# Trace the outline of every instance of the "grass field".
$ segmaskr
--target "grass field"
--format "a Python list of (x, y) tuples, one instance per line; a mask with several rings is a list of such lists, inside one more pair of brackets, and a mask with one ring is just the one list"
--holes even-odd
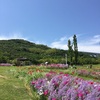
[[(13, 76), (15, 75), (12, 73), (11, 74), (11, 70), (13, 72), (20, 69), (16, 67), (0, 67), (0, 100), (39, 100), (39, 97), (35, 94), (37, 93), (32, 92), (30, 89), (29, 84), (25, 84), (25, 81), (19, 79)], [(62, 72), (71, 74), (75, 69), (70, 69), (72, 68), (66, 69), (48, 69), (45, 67), (40, 67), (36, 68), (38, 67), (34, 67), (31, 69), (39, 69), (43, 71), (42, 73), (45, 73), (51, 71), (56, 71), (58, 73)], [(91, 69), (87, 69), (86, 66), (86, 65), (81, 67), (79, 66), (78, 65), (77, 70), (85, 69), (86, 70), (90, 70), (88, 71), (100, 68), (100, 65), (93, 65), (93, 68)], [(94, 79), (89, 77), (89, 78), (87, 77), (77, 76), (83, 78), (87, 80), (100, 81), (96, 79)], [(25, 67), (24, 65), (24, 67), (20, 67), (21, 70), (26, 70)], [(73, 74), (74, 77), (76, 74)], [(26, 68), (28, 68), (27, 66)]]
[(11, 74), (9, 72), (10, 69), (17, 69), (14, 67), (0, 67), (0, 100), (31, 100), (31, 99), (26, 88), (25, 87), (22, 81), (16, 78)]

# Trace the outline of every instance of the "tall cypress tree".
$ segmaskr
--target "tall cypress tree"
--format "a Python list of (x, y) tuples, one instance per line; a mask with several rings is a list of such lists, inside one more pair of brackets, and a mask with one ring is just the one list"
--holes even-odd
[(77, 64), (78, 60), (78, 49), (77, 42), (77, 38), (75, 34), (73, 37), (73, 44), (74, 48), (73, 46), (74, 52), (75, 64)]

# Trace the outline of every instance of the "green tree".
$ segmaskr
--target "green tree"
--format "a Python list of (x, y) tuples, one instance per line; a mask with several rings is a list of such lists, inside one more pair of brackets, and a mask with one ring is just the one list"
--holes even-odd
[(75, 34), (73, 37), (73, 46), (74, 52), (75, 64), (77, 64), (78, 60), (78, 49), (77, 42), (77, 38)]
[(9, 61), (8, 57), (4, 56), (0, 56), (0, 63), (7, 63)]
[(70, 58), (68, 59), (70, 59), (70, 63), (72, 63), (73, 52), (72, 45), (70, 40), (68, 40), (68, 54)]

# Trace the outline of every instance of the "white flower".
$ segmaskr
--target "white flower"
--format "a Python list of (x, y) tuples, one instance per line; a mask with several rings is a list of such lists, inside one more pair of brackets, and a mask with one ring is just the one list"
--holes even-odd
[(47, 82), (48, 86), (50, 83), (48, 80)]
[(44, 94), (43, 93), (43, 90), (39, 90), (38, 93), (40, 95)]

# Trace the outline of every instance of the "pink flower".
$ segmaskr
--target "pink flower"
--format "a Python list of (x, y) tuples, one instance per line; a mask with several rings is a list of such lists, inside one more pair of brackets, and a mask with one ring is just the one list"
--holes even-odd
[(34, 81), (32, 81), (32, 85), (33, 85), (37, 82)]
[(83, 97), (83, 95), (80, 91), (80, 93), (78, 93), (78, 97)]
[(94, 84), (94, 82), (89, 82), (89, 84)]
[(100, 92), (100, 87), (98, 89)]
[(57, 78), (62, 79), (62, 76), (61, 75)]
[(65, 81), (64, 84), (65, 85), (69, 82), (67, 81)]
[(44, 95), (47, 95), (48, 94), (48, 90), (45, 90), (44, 93)]
[(64, 76), (68, 77), (69, 75), (68, 74), (64, 74)]
[(65, 74), (62, 72), (60, 72), (60, 74)]
[(46, 77), (49, 77), (50, 75), (50, 73), (46, 74)]
[(59, 85), (56, 81), (54, 84), (55, 86), (59, 86)]

